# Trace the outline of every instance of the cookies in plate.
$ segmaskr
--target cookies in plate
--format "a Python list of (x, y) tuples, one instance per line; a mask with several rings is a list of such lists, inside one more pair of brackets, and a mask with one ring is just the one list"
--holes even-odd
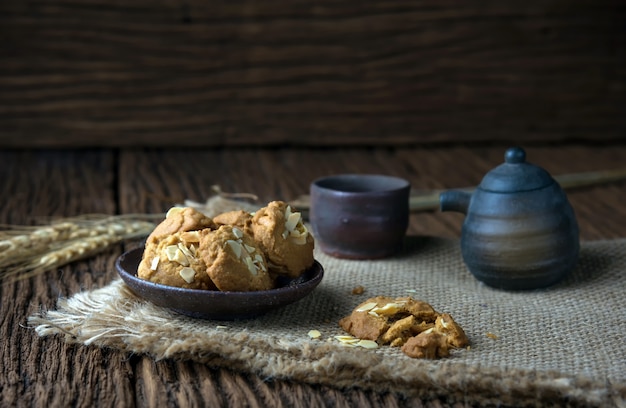
[(313, 265), (314, 239), (304, 224), (300, 213), (284, 202), (274, 201), (254, 213), (239, 210), (226, 212), (211, 218), (191, 207), (174, 207), (168, 211), (165, 218), (153, 231), (147, 239), (138, 271), (138, 277), (157, 283), (185, 288), (227, 291), (252, 291), (267, 290), (276, 287), (278, 278), (297, 278)]

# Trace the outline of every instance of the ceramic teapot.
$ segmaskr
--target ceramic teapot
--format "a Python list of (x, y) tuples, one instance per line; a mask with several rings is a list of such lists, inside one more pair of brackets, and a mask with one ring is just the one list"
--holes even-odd
[(466, 214), (461, 232), (461, 251), (463, 259), (470, 272), (479, 280), (492, 287), (509, 290), (533, 289), (552, 285), (564, 278), (577, 264), (579, 252), (579, 231), (574, 212), (563, 190), (547, 171), (526, 161), (526, 153), (522, 148), (512, 147), (505, 152), (505, 162), (486, 174), (477, 188), (472, 192), (451, 190), (440, 193), (440, 211), (456, 211)]

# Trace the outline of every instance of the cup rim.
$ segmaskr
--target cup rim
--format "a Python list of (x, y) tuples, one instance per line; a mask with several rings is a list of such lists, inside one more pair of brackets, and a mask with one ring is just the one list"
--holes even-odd
[(392, 192), (410, 188), (410, 182), (404, 178), (382, 174), (344, 173), (321, 177), (314, 180), (311, 185), (319, 189), (337, 193), (352, 194), (356, 195), (361, 194), (366, 194)]

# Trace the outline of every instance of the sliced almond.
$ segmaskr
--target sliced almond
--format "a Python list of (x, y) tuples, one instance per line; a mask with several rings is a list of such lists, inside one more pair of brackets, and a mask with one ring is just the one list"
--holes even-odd
[(165, 247), (164, 251), (169, 261), (173, 261), (178, 263), (184, 266), (189, 266), (189, 262), (187, 258), (183, 252), (179, 249), (177, 245), (171, 245), (166, 247)]
[(175, 259), (176, 255), (177, 250), (178, 252), (178, 247), (175, 245), (172, 245), (165, 247), (163, 251), (168, 259), (169, 260), (171, 261)]
[(311, 330), (308, 332), (308, 336), (311, 338), (316, 339), (321, 337), (321, 333), (317, 330)]
[(357, 346), (365, 348), (372, 349), (378, 348), (378, 343), (375, 343), (377, 342), (371, 340), (361, 339), (356, 344)]
[(297, 212), (289, 215), (285, 223), (285, 228), (289, 231), (294, 231), (296, 228), (301, 219), (301, 214)]
[(233, 235), (237, 238), (239, 238), (239, 239), (243, 237), (243, 233), (240, 229), (236, 228), (232, 228)]
[(185, 209), (182, 207), (173, 207), (169, 209), (166, 214), (166, 218), (168, 218), (173, 215), (175, 215), (180, 213)]
[(198, 243), (200, 240), (200, 235), (199, 231), (195, 230), (196, 231), (188, 231), (184, 232), (181, 234), (181, 238), (185, 241), (191, 243)]
[(242, 254), (242, 247), (240, 243), (236, 241), (232, 240), (227, 240), (226, 243), (231, 249), (237, 259), (240, 259)]
[(178, 243), (178, 247), (189, 260), (189, 258), (193, 259), (195, 258), (194, 254), (191, 251), (191, 250), (182, 243)]
[(184, 267), (179, 271), (179, 275), (188, 283), (192, 283), (194, 281), (195, 275), (195, 271), (193, 268), (189, 267)]
[(253, 261), (257, 267), (258, 268), (259, 268), (265, 272), (267, 271), (267, 266), (266, 268), (265, 262), (263, 258), (260, 254), (256, 254)]
[(339, 335), (334, 338), (343, 343), (351, 344), (356, 343), (360, 340), (359, 339), (352, 336), (344, 335)]
[(150, 268), (151, 270), (155, 271), (157, 270), (160, 259), (160, 257), (159, 256), (155, 256), (152, 260)]
[(346, 346), (357, 347), (361, 347), (371, 349), (378, 348), (378, 343), (372, 340), (362, 339), (347, 335), (339, 335), (334, 338)]
[(256, 250), (256, 248), (252, 246), (248, 245), (244, 243), (243, 245), (247, 252), (251, 254), (253, 254)]
[(386, 305), (372, 309), (372, 312), (377, 313), (375, 314), (387, 316), (396, 314), (404, 309), (403, 305), (399, 303), (388, 303)]
[(245, 262), (247, 266), (250, 273), (256, 276), (258, 274), (258, 270), (256, 264), (255, 266), (251, 257), (247, 256), (245, 259)]
[(258, 264), (257, 262), (257, 266), (264, 272), (267, 272), (267, 267), (264, 262), (260, 262)]
[(364, 312), (369, 311), (371, 310), (377, 306), (377, 303), (375, 302), (371, 302), (367, 303), (355, 310), (358, 312)]
[(292, 242), (298, 245), (304, 245), (307, 243), (306, 239), (308, 235), (308, 231), (302, 222), (302, 217), (300, 212), (294, 212), (290, 206), (287, 206), (285, 212), (285, 231), (283, 231), (282, 236), (285, 239), (291, 238)]

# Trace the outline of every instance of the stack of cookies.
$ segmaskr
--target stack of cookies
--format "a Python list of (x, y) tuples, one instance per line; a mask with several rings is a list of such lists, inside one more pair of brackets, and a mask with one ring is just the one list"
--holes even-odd
[(191, 207), (175, 207), (169, 210), (164, 219), (147, 238), (143, 255), (138, 270), (138, 277), (157, 283), (184, 288), (227, 291), (255, 291), (275, 288), (279, 277), (297, 278), (313, 265), (314, 239), (304, 224), (301, 215), (285, 202), (274, 201), (255, 212), (237, 211), (227, 212), (211, 218)]

